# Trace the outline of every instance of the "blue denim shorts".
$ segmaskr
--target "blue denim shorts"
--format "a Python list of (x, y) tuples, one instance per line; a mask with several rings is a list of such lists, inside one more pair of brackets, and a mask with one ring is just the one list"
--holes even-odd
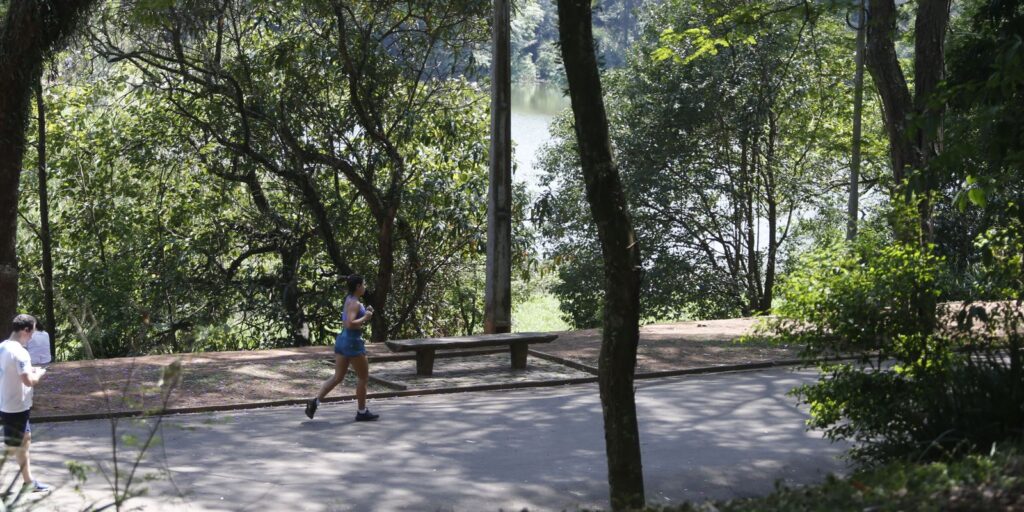
[(334, 352), (349, 357), (354, 357), (366, 354), (365, 345), (363, 340), (361, 331), (356, 331), (344, 329), (336, 336)]

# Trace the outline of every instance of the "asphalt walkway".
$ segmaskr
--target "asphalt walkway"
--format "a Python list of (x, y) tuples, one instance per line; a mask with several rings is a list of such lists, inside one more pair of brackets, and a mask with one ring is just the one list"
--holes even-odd
[[(159, 444), (148, 453), (139, 475), (161, 475), (158, 479), (139, 483), (148, 493), (128, 503), (149, 510), (411, 510), (424, 511), (571, 510), (608, 507), (602, 421), (596, 384), (372, 400), (370, 408), (382, 416), (378, 423), (353, 423), (353, 402), (323, 404), (315, 420), (308, 421), (298, 406), (163, 417)], [(670, 505), (685, 501), (762, 495), (771, 491), (777, 479), (789, 484), (813, 483), (845, 467), (835, 458), (845, 449), (803, 429), (806, 415), (785, 392), (815, 378), (812, 371), (771, 370), (664, 378), (636, 383), (646, 489), (650, 504)], [(33, 465), (37, 478), (61, 487), (37, 505), (50, 510), (75, 510), (111, 499), (110, 485), (102, 473), (93, 472), (79, 495), (73, 488), (65, 462), (73, 460), (111, 472), (111, 419), (35, 425), (33, 432)], [(148, 422), (120, 419), (117, 431), (143, 437)], [(121, 472), (135, 453), (126, 447), (121, 453)], [(12, 467), (4, 467), (3, 482), (11, 480)]]

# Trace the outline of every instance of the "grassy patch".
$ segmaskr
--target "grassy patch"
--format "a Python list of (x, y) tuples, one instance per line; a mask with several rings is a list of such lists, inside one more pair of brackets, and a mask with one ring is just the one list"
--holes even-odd
[(552, 294), (538, 287), (526, 300), (514, 305), (512, 313), (512, 332), (544, 332), (569, 330), (570, 326), (561, 318), (558, 299)]

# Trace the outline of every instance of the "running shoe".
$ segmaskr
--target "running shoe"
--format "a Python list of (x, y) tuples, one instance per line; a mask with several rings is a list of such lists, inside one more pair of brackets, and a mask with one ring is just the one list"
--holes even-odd
[(52, 491), (52, 486), (42, 483), (35, 479), (31, 484), (25, 484), (25, 487), (33, 493), (44, 493)]
[(380, 416), (371, 412), (367, 409), (364, 413), (360, 413), (358, 411), (355, 417), (355, 421), (376, 421)]

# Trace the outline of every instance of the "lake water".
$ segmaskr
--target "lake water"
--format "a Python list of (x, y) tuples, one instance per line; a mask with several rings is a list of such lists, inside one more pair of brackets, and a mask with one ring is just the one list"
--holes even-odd
[(539, 189), (539, 172), (535, 167), (537, 154), (542, 145), (550, 140), (549, 126), (555, 115), (570, 106), (569, 98), (565, 95), (560, 87), (545, 83), (535, 83), (529, 84), (513, 83), (511, 90), (511, 135), (515, 148), (515, 168), (513, 172), (513, 181), (517, 183), (525, 183), (530, 193), (536, 193)]

